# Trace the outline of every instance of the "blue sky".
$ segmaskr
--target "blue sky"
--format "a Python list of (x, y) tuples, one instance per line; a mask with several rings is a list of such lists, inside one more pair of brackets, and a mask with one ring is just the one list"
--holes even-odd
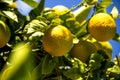
[[(80, 0), (46, 0), (45, 5), (45, 7), (50, 7), (51, 8), (57, 5), (63, 5), (69, 8), (70, 8), (74, 5), (76, 5), (80, 3), (82, 1)], [(30, 7), (20, 0), (17, 1), (18, 9), (23, 15), (28, 15), (28, 14), (32, 8)], [(120, 43), (116, 42), (117, 41), (110, 40), (111, 45), (112, 43), (113, 51), (113, 57), (117, 56), (120, 52)], [(116, 6), (120, 14), (120, 5), (119, 7), (120, 3), (120, 0), (113, 0), (113, 4), (110, 6), (109, 6), (107, 10), (108, 10), (108, 13), (112, 10), (113, 6)], [(119, 33), (120, 35), (120, 18), (116, 20), (117, 26), (117, 33)], [(36, 0), (39, 1), (41, 0)]]

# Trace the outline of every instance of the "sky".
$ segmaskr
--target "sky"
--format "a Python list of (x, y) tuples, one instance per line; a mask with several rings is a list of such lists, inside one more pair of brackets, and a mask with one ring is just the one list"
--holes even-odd
[[(50, 7), (51, 8), (57, 5), (63, 5), (69, 8), (70, 8), (75, 5), (79, 4), (81, 1), (82, 0), (45, 0), (45, 7)], [(23, 2), (20, 0), (19, 0), (15, 3), (17, 3), (19, 12), (22, 13), (22, 14), (27, 16), (31, 9), (32, 11), (32, 8), (31, 7), (27, 5)], [(118, 55), (120, 52), (120, 41), (119, 43), (113, 40), (108, 41), (110, 42), (113, 48), (113, 57), (112, 55), (113, 58), (117, 56), (118, 56)], [(112, 5), (107, 8), (108, 14), (112, 9), (115, 5), (116, 6), (120, 14), (120, 5), (119, 7), (120, 3), (120, 0), (113, 0), (113, 1)], [(120, 18), (116, 20), (117, 28), (117, 33), (120, 34)], [(38, 2), (41, 0), (37, 0)]]

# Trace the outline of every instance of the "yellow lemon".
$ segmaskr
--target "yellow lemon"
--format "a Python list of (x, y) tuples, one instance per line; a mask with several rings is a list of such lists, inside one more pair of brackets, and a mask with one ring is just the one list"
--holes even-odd
[(97, 48), (97, 50), (102, 50), (106, 53), (110, 60), (112, 59), (112, 45), (107, 41), (103, 42), (99, 42), (97, 41), (93, 43)]
[(73, 38), (71, 32), (65, 27), (61, 25), (58, 25), (54, 27), (50, 27), (46, 32), (43, 37), (43, 46), (46, 51), (47, 52), (52, 55), (55, 56), (62, 56), (67, 53), (69, 52), (72, 47)]
[(2, 21), (0, 21), (0, 48), (5, 46), (6, 44), (10, 39), (11, 34), (10, 31), (9, 27)]
[(105, 13), (98, 13), (92, 17), (89, 21), (88, 26), (88, 32), (98, 41), (107, 41), (111, 39), (112, 39), (116, 32), (116, 24), (114, 20), (109, 14)]
[(94, 45), (91, 43), (87, 41), (81, 40), (76, 44), (74, 45), (70, 52), (71, 56), (77, 58), (83, 62), (86, 62), (89, 58), (90, 54), (98, 52), (97, 51), (97, 50), (95, 46), (96, 45)]
[(58, 6), (54, 6), (52, 9), (58, 16), (59, 17), (63, 20), (67, 20), (66, 19), (74, 17), (74, 14), (66, 7), (62, 5), (56, 5)]
[(52, 8), (52, 11), (53, 9), (58, 16), (59, 14), (59, 16), (64, 14), (68, 12), (70, 10), (68, 8), (62, 5), (58, 5)]

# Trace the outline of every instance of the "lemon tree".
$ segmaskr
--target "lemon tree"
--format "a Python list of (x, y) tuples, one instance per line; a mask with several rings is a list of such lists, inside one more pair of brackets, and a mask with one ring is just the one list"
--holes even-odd
[(50, 8), (45, 6), (45, 0), (40, 0), (40, 2), (36, 2), (35, 0), (21, 0), (33, 8), (32, 9), (27, 16), (22, 15), (19, 11), (19, 7), (14, 0), (2, 0), (0, 3), (0, 17), (0, 80), (102, 80), (100, 79), (107, 80), (120, 80), (120, 56), (116, 56), (114, 60), (112, 56), (114, 51), (113, 46), (109, 42), (109, 40), (113, 40), (119, 43), (120, 41), (120, 34), (117, 33), (117, 27), (116, 21), (118, 18), (119, 10), (114, 6), (111, 10), (108, 14), (107, 8), (112, 5), (112, 0), (81, 0), (81, 2), (76, 5), (74, 5), (69, 8), (67, 6), (58, 4)]

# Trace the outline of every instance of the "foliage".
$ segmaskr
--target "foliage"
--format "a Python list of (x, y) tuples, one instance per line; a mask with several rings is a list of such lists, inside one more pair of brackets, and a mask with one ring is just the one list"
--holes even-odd
[[(14, 0), (1, 0), (0, 3), (0, 15), (0, 20), (1, 20), (7, 24), (10, 29), (11, 33), (11, 37), (9, 41), (4, 47), (0, 48), (0, 80), (93, 80), (102, 80), (100, 79), (109, 80), (119, 80), (120, 78), (120, 56), (116, 56), (116, 58), (112, 61), (108, 59), (108, 57), (104, 51), (100, 50), (97, 51), (97, 52), (90, 55), (86, 63), (84, 63), (80, 60), (76, 58), (72, 58), (70, 54), (68, 52), (66, 55), (57, 57), (56, 56), (52, 56), (45, 51), (42, 45), (42, 36), (43, 38), (45, 32), (49, 29), (49, 27), (57, 25), (63, 25), (67, 27), (71, 32), (72, 33), (74, 38), (73, 41), (73, 45), (77, 43), (78, 43), (79, 39), (87, 40), (89, 38), (90, 40), (90, 35), (87, 30), (87, 25), (89, 21), (89, 20), (92, 16), (90, 15), (90, 10), (86, 9), (86, 8), (80, 12), (78, 17), (82, 16), (84, 17), (79, 19), (81, 20), (76, 21), (76, 16), (72, 15), (67, 15), (71, 12), (75, 13), (74, 12), (73, 10), (80, 8), (84, 6), (91, 6), (89, 7), (95, 11), (91, 12), (93, 15), (100, 12), (108, 13), (105, 11), (110, 4), (111, 6), (112, 0), (103, 0), (92, 5), (88, 5), (85, 0), (84, 0), (79, 4), (75, 6), (71, 7), (69, 11), (64, 14), (60, 16), (56, 15), (52, 9), (47, 9), (46, 11), (44, 6), (45, 0), (41, 0), (39, 4), (33, 0), (22, 0), (33, 8), (29, 14), (29, 16), (24, 16), (19, 13), (17, 7), (16, 7), (10, 4), (15, 4)], [(113, 7), (113, 8), (110, 14), (111, 14), (115, 21), (118, 17), (118, 12), (116, 7)], [(120, 34), (116, 33), (116, 34), (112, 39), (118, 42), (120, 42)], [(80, 21), (81, 23), (78, 22)]]

